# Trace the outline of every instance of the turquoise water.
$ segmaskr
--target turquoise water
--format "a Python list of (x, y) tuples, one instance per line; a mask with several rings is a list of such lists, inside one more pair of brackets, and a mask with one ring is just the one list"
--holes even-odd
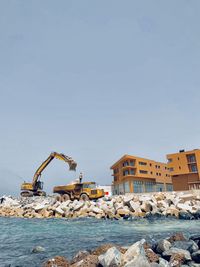
[[(62, 255), (71, 258), (77, 251), (85, 249), (92, 249), (104, 243), (113, 242), (120, 245), (129, 245), (142, 238), (151, 239), (155, 239), (168, 236), (175, 232), (180, 231), (184, 232), (186, 234), (198, 233), (200, 229), (200, 221), (187, 221), (171, 219), (161, 219), (153, 220), (141, 219), (129, 221), (122, 220), (118, 221), (87, 219), (68, 220), (60, 219), (30, 219), (8, 218), (0, 218), (0, 267), (10, 266), (13, 267), (39, 267), (47, 259), (56, 255)], [(47, 251), (37, 254), (32, 254), (31, 251), (37, 245), (44, 247)]]

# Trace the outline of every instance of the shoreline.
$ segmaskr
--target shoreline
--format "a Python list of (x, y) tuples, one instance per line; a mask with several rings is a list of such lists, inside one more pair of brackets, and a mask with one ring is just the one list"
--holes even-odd
[(69, 200), (62, 202), (56, 201), (56, 196), (38, 197), (25, 198), (3, 197), (3, 201), (0, 205), (0, 217), (6, 217), (33, 218), (43, 219), (41, 218), (68, 218), (66, 219), (85, 218), (90, 217), (98, 219), (112, 219), (116, 220), (123, 219), (140, 218), (163, 217), (161, 218), (170, 217), (174, 217), (180, 219), (190, 220), (195, 219), (200, 219), (200, 191), (196, 191), (194, 192), (162, 192), (143, 194), (133, 194), (114, 196), (107, 199), (103, 198), (96, 201), (81, 201), (75, 200), (73, 201)]
[[(200, 234), (192, 235), (188, 238), (180, 232), (157, 241), (153, 240), (150, 242), (142, 239), (134, 243), (129, 247), (125, 247), (110, 243), (104, 244), (90, 251), (80, 251), (70, 260), (62, 256), (56, 256), (43, 263), (42, 267), (51, 267), (55, 266), (64, 267), (130, 267), (134, 266), (139, 267), (179, 267), (183, 266), (198, 267), (200, 266)], [(42, 249), (38, 247), (38, 252)]]

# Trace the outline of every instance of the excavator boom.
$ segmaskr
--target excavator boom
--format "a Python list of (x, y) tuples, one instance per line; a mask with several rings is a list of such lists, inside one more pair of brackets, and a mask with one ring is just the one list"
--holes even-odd
[(40, 190), (42, 190), (42, 184), (39, 180), (40, 176), (41, 176), (42, 172), (49, 164), (54, 158), (65, 161), (69, 166), (69, 170), (76, 170), (77, 163), (70, 157), (67, 156), (61, 153), (53, 152), (52, 152), (48, 158), (42, 163), (36, 171), (33, 177), (32, 183), (23, 183), (21, 187), (21, 190), (23, 190), (21, 193), (22, 196), (40, 195), (44, 195), (46, 193)]

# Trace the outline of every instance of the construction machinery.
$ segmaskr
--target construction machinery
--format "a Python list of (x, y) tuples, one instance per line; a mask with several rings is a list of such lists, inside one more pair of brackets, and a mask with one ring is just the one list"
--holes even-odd
[(49, 164), (54, 158), (65, 161), (69, 166), (69, 170), (76, 170), (77, 163), (70, 157), (67, 156), (61, 153), (53, 152), (52, 152), (48, 158), (42, 163), (36, 171), (33, 177), (32, 182), (33, 183), (28, 183), (24, 182), (21, 186), (21, 191), (22, 189), (21, 196), (25, 197), (38, 196), (46, 196), (46, 194), (43, 190), (43, 182), (40, 181), (40, 179), (42, 172)]
[(90, 199), (97, 199), (103, 197), (104, 197), (104, 191), (105, 190), (96, 188), (96, 183), (94, 182), (82, 182), (82, 174), (79, 178), (79, 181), (66, 185), (60, 186), (56, 186), (53, 188), (53, 192), (58, 194), (57, 199), (58, 201), (62, 202), (64, 201), (77, 199), (79, 200), (86, 201)]

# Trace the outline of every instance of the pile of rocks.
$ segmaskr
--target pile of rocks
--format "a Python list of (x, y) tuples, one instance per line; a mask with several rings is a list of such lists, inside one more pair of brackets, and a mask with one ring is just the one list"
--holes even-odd
[(0, 206), (0, 216), (11, 216), (29, 218), (63, 218), (61, 217), (70, 218), (93, 217), (100, 219), (102, 218), (115, 219), (137, 217), (162, 216), (174, 216), (181, 219), (200, 219), (200, 191), (196, 191), (191, 193), (175, 192), (161, 192), (149, 194), (134, 194), (115, 196), (108, 199), (103, 198), (96, 201), (83, 201), (73, 200), (75, 201), (68, 200), (63, 202), (57, 201), (56, 196), (41, 197), (21, 198), (3, 197)]
[(168, 238), (160, 240), (151, 244), (152, 243), (147, 243), (145, 239), (143, 239), (135, 243), (131, 246), (127, 248), (124, 248), (111, 244), (102, 245), (102, 246), (92, 251), (81, 251), (70, 261), (63, 257), (59, 256), (49, 260), (42, 266), (47, 267), (51, 267), (55, 266), (60, 267), (121, 267), (179, 267), (200, 267), (200, 235), (196, 235), (186, 238), (182, 233), (178, 233)]

